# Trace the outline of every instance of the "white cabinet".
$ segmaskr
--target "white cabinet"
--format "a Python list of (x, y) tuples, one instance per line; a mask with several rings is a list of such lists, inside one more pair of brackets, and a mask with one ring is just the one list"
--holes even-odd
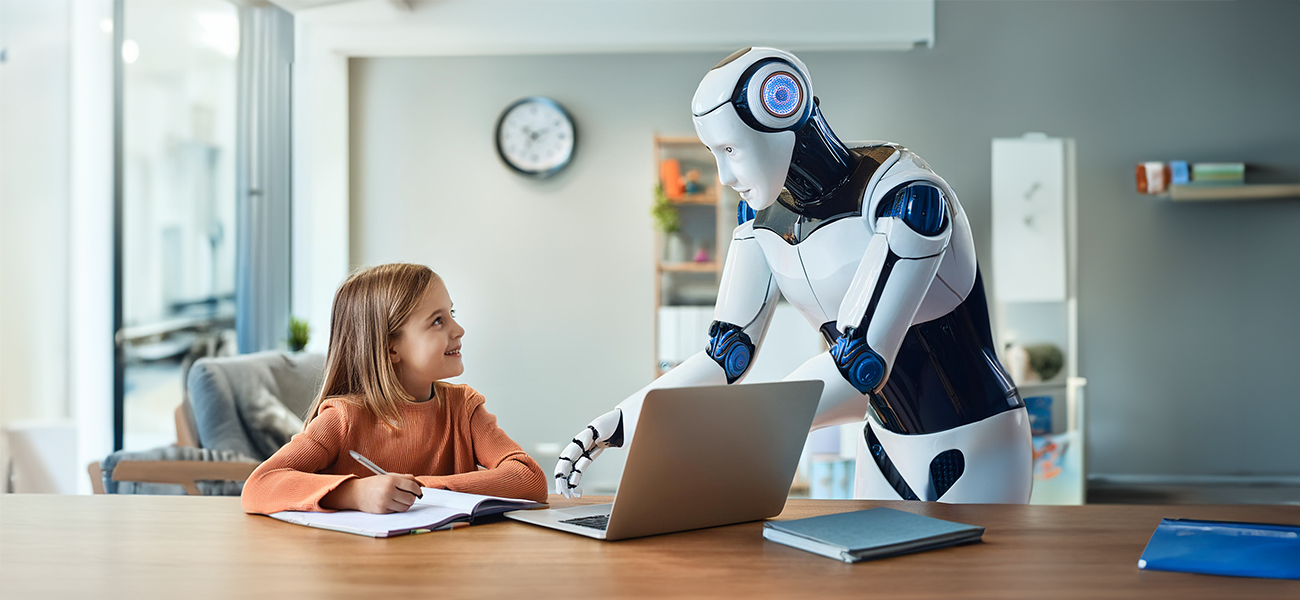
[[(992, 140), (992, 225), (993, 243), (991, 296), (995, 335), (1001, 349), (1001, 358), (1019, 388), (1034, 425), (1034, 485), (1031, 504), (1083, 504), (1086, 495), (1085, 402), (1086, 380), (1078, 373), (1077, 278), (1077, 209), (1074, 140), (1030, 133), (1022, 137)], [(1061, 354), (1058, 368), (1051, 372), (1052, 346)]]

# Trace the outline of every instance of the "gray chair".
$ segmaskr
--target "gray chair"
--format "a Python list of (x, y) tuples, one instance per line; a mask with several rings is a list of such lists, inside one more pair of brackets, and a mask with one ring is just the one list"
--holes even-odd
[[(230, 357), (199, 359), (188, 374), (188, 398), (177, 412), (178, 440), (192, 438), (199, 447), (173, 446), (140, 452), (115, 452), (99, 464), (104, 493), (238, 495), (242, 490), (243, 482), (258, 464), (273, 454), (303, 428), (302, 418), (320, 388), (324, 365), (324, 355), (300, 353), (293, 354), (273, 351)], [(193, 427), (192, 433), (184, 432), (187, 427)]]

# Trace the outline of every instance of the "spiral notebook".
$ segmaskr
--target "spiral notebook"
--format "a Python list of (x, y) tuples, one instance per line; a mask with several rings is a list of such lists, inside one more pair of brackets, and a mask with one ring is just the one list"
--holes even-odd
[(410, 509), (402, 513), (375, 514), (352, 510), (328, 513), (299, 511), (285, 511), (269, 514), (273, 518), (289, 523), (378, 538), (449, 528), (456, 523), (472, 523), (474, 518), (517, 510), (543, 507), (547, 505), (527, 500), (472, 494), (422, 487), (423, 498), (417, 499)]

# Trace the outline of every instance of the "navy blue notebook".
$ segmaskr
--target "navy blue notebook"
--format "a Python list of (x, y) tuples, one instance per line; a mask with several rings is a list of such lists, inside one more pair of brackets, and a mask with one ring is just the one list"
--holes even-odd
[(888, 508), (881, 507), (872, 509), (786, 521), (769, 521), (764, 524), (763, 535), (765, 539), (847, 562), (852, 562), (932, 549), (980, 540), (984, 531), (982, 527), (951, 522)]
[(1173, 519), (1163, 519), (1153, 534), (1138, 563), (1140, 569), (1171, 571), (1233, 576), (1288, 579), (1300, 579), (1300, 526)]

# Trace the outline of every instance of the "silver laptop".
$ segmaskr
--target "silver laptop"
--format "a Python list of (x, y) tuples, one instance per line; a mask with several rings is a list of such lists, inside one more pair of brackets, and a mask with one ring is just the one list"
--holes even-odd
[(603, 540), (616, 540), (759, 520), (775, 516), (782, 512), (823, 387), (822, 381), (795, 381), (758, 384), (658, 389), (647, 393), (614, 503), (559, 509), (513, 511), (507, 518)]

